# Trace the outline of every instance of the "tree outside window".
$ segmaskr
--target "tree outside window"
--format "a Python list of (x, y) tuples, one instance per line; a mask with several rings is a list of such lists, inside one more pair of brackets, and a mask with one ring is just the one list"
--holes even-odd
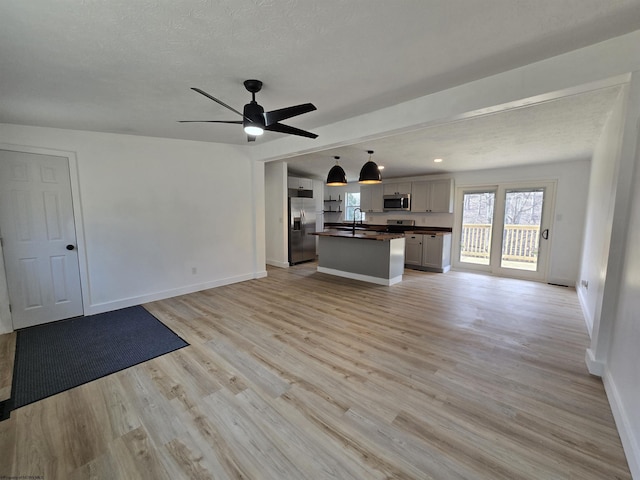
[[(353, 193), (346, 193), (346, 197), (345, 199), (346, 203), (345, 210), (345, 221), (353, 221), (355, 209), (360, 207), (360, 192)], [(365, 213), (358, 210), (355, 216), (356, 221), (365, 220)]]

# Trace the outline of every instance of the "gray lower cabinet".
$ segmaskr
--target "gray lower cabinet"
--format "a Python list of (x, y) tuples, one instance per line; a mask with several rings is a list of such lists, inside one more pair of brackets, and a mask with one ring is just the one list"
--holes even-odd
[(422, 248), (423, 234), (415, 235), (405, 235), (405, 265), (416, 266), (421, 266), (422, 262)]
[(429, 234), (410, 234), (405, 236), (405, 266), (422, 270), (433, 271), (441, 273), (447, 272), (450, 268), (451, 242), (451, 233), (433, 235)]

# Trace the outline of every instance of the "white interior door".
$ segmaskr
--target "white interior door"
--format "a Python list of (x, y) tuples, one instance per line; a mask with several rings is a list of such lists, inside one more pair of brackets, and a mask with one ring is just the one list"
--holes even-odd
[(0, 150), (0, 233), (2, 240), (6, 274), (14, 329), (21, 328), (82, 315), (83, 310), (68, 160), (63, 157)]

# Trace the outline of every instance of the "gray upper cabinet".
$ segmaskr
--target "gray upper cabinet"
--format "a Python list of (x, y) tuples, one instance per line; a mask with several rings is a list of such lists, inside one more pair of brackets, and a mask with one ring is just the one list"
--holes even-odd
[(452, 213), (453, 209), (453, 179), (441, 179), (435, 180), (417, 182), (413, 182), (412, 188), (411, 211), (418, 213), (424, 212), (431, 213)]
[(401, 183), (387, 183), (383, 184), (383, 195), (404, 194), (412, 194), (412, 182), (403, 182)]
[(360, 185), (360, 207), (363, 212), (374, 213), (383, 212), (383, 188), (382, 184), (375, 184), (371, 185)]
[(313, 180), (306, 178), (292, 177), (288, 177), (287, 186), (288, 184), (288, 189), (292, 189), (311, 190), (313, 189)]

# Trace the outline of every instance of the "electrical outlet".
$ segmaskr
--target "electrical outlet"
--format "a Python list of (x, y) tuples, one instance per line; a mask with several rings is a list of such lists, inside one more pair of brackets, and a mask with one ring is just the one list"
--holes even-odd
[(196, 267), (192, 267), (192, 274), (195, 275), (197, 274), (197, 269)]
[(586, 289), (588, 289), (588, 283), (590, 283), (586, 280), (581, 280), (581, 286), (585, 288)]

